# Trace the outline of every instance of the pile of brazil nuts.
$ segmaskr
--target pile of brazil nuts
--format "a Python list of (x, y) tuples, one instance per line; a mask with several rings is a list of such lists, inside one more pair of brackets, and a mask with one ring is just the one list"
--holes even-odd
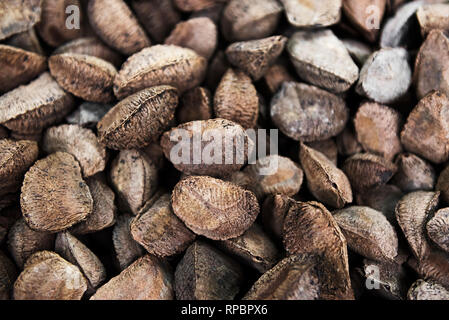
[(0, 299), (33, 300), (334, 300), (372, 299), (449, 300), (449, 1), (432, 0), (0, 0)]

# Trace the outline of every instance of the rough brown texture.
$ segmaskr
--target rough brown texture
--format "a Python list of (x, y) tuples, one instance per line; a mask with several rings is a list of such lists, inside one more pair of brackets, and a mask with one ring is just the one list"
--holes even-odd
[[(379, 34), (380, 24), (381, 21), (385, 12), (387, 0), (343, 0), (343, 11), (346, 16), (350, 21), (353, 26), (370, 42), (374, 42), (377, 38)], [(378, 19), (378, 21), (373, 21), (373, 16), (374, 14), (374, 19)]]
[(341, 17), (342, 0), (324, 0), (320, 1), (298, 0), (281, 0), (281, 2), (284, 6), (287, 18), (289, 23), (296, 27), (323, 27), (332, 25), (338, 23)]
[(64, 230), (81, 221), (86, 219), (93, 209), (93, 201), (88, 187), (82, 178), (81, 173), (81, 169), (78, 163), (72, 155), (62, 152), (57, 152), (35, 163), (26, 174), (22, 186), (20, 200), (22, 212), (26, 222), (33, 229), (38, 231), (57, 232)]
[(189, 247), (181, 261), (177, 265), (175, 273), (175, 285), (176, 299), (181, 300), (232, 300), (238, 292), (243, 281), (243, 273), (241, 267), (234, 261), (213, 247), (201, 241), (197, 241)]
[(449, 30), (449, 23), (448, 19), (449, 13), (449, 6), (447, 3), (443, 3), (439, 4), (433, 4), (425, 5), (419, 8), (416, 13), (418, 21), (420, 25), (422, 35), (424, 36), (428, 34), (432, 30), (436, 29), (445, 30)]
[(0, 139), (0, 195), (3, 195), (17, 191), (20, 187), (25, 173), (38, 157), (38, 146), (36, 142), (24, 140), (15, 141), (8, 139)]
[(262, 78), (284, 49), (287, 40), (288, 39), (282, 36), (273, 36), (264, 39), (232, 43), (226, 50), (226, 55), (230, 63), (236, 67), (244, 71), (252, 77), (256, 81)]
[(17, 276), (17, 271), (15, 266), (13, 262), (0, 250), (0, 300), (6, 300), (10, 299), (10, 295), (11, 289)]
[(120, 207), (125, 210), (136, 215), (141, 207), (145, 204), (156, 191), (158, 184), (158, 174), (156, 166), (152, 162), (142, 151), (136, 150), (122, 150), (112, 162), (110, 172), (110, 178), (111, 184), (117, 195)]
[(169, 45), (156, 45), (149, 48), (146, 48), (130, 57), (122, 66), (114, 82), (114, 91), (116, 96), (121, 99), (129, 95), (146, 88), (159, 85), (171, 85), (177, 88), (180, 93), (184, 92), (199, 85), (204, 79), (206, 73), (207, 61), (205, 58), (200, 56), (190, 49)]
[(52, 127), (46, 130), (43, 138), (42, 145), (43, 150), (49, 154), (60, 151), (72, 154), (80, 164), (82, 171), (84, 177), (88, 177), (104, 170), (106, 165), (107, 155), (105, 147), (100, 145), (95, 134), (90, 130), (77, 125), (60, 125), (62, 126)]
[(14, 34), (26, 31), (35, 25), (41, 18), (41, 6), (42, 0), (3, 0), (0, 6), (0, 41)]
[(41, 45), (34, 28), (31, 28), (26, 31), (13, 35), (5, 40), (5, 44), (11, 46), (42, 55), (45, 53)]
[(224, 75), (216, 90), (214, 97), (214, 110), (216, 117), (222, 118), (236, 122), (246, 129), (255, 127), (259, 113), (259, 100), (256, 89), (252, 83), (251, 78), (247, 76), (244, 72), (237, 70), (229, 69)]
[(195, 239), (195, 235), (179, 220), (173, 212), (171, 207), (169, 194), (164, 194), (147, 210), (142, 210), (139, 215), (132, 220), (130, 227), (132, 237), (147, 250), (150, 254), (162, 257), (169, 256), (183, 252)]
[(430, 280), (425, 280), (419, 279), (411, 286), (408, 292), (407, 297), (408, 300), (449, 300), (449, 291), (443, 286), (434, 281)]
[(280, 90), (273, 98), (271, 102), (271, 117), (276, 126), (287, 136), (298, 141), (309, 142), (320, 140), (325, 140), (337, 135), (343, 130), (348, 120), (349, 112), (344, 100), (338, 96), (315, 87), (300, 83), (294, 82), (284, 82)]
[(180, 181), (175, 187), (172, 194), (172, 205), (174, 213), (193, 231), (197, 234), (205, 236), (214, 240), (224, 240), (242, 235), (254, 222), (259, 212), (259, 207), (257, 199), (253, 193), (229, 182), (209, 177), (191, 176)]
[(173, 299), (172, 279), (172, 274), (167, 265), (156, 258), (149, 255), (146, 255), (136, 261), (124, 270), (117, 276), (113, 278), (97, 290), (95, 294), (89, 299), (94, 300), (169, 300)]
[(434, 189), (436, 181), (436, 176), (435, 171), (431, 164), (413, 154), (407, 153), (403, 153), (396, 158), (395, 162), (398, 167), (398, 171), (397, 172), (391, 181), (391, 183), (399, 187), (404, 192), (409, 192), (422, 190), (425, 191), (430, 191)]
[(176, 117), (179, 123), (184, 123), (197, 120), (207, 120), (212, 118), (213, 113), (211, 92), (207, 88), (201, 87), (196, 87), (186, 92), (182, 97), (180, 105), (177, 110)]
[(401, 140), (403, 145), (406, 150), (423, 157), (435, 163), (443, 163), (449, 159), (449, 98), (443, 93), (437, 90), (423, 98), (411, 112), (401, 133)]
[(306, 143), (306, 145), (317, 151), (322, 153), (324, 155), (333, 163), (337, 166), (338, 158), (338, 151), (336, 142), (332, 138), (330, 139)]
[(108, 62), (99, 58), (87, 55), (72, 53), (65, 53), (56, 55), (50, 57), (49, 62), (50, 71), (52, 75), (63, 89), (87, 101), (102, 103), (112, 102), (114, 100), (113, 89), (113, 82), (117, 72), (114, 66)]
[(74, 100), (72, 96), (64, 91), (50, 75), (49, 73), (45, 72), (35, 80), (26, 85), (18, 87), (0, 97), (0, 123), (9, 129), (16, 132), (23, 133), (37, 133), (46, 127), (59, 121), (65, 117), (71, 110), (74, 106)]
[(98, 36), (109, 45), (126, 55), (131, 55), (151, 45), (150, 41), (134, 15), (127, 5), (123, 0), (90, 0), (88, 6), (88, 14), (90, 23)]
[(123, 270), (140, 257), (144, 255), (144, 250), (132, 237), (130, 231), (130, 224), (134, 216), (130, 214), (122, 214), (117, 217), (117, 221), (113, 229), (112, 238), (117, 261), (119, 269)]
[(120, 149), (141, 148), (158, 139), (164, 130), (168, 129), (175, 115), (175, 110), (178, 104), (177, 90), (170, 86), (163, 85), (145, 89), (136, 93), (121, 101), (114, 107), (99, 121), (97, 125), (99, 141), (107, 146), (108, 148), (122, 150)]
[(32, 255), (27, 261), (24, 269), (15, 282), (13, 294), (15, 300), (80, 300), (87, 288), (87, 281), (77, 266), (70, 263), (62, 258), (56, 253), (48, 251), (41, 251)]
[(447, 166), (440, 174), (436, 186), (435, 185), (436, 190), (440, 191), (442, 200), (447, 204), (449, 204), (449, 166)]
[(449, 252), (449, 208), (445, 208), (437, 211), (433, 217), (429, 220), (426, 226), (428, 237), (442, 249), (447, 252)]
[(265, 74), (264, 79), (268, 88), (272, 94), (276, 93), (280, 88), (283, 82), (291, 82), (295, 80), (290, 73), (285, 65), (281, 63), (276, 63), (267, 69)]

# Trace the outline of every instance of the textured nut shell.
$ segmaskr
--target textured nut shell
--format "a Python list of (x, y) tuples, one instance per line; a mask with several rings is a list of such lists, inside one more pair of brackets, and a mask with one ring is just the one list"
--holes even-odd
[(434, 280), (447, 288), (449, 285), (449, 261), (447, 253), (440, 250), (432, 250), (423, 260), (419, 262), (418, 267), (418, 274), (425, 279), (429, 279)]
[(244, 278), (243, 272), (240, 266), (234, 261), (213, 247), (201, 241), (197, 241), (187, 249), (182, 259), (177, 265), (175, 273), (175, 286), (176, 298), (179, 300), (232, 300), (239, 291)]
[(52, 75), (61, 87), (75, 95), (87, 101), (102, 103), (112, 102), (114, 99), (113, 90), (113, 82), (117, 72), (113, 65), (106, 61), (96, 57), (87, 55), (72, 53), (65, 53), (52, 56), (49, 59), (49, 67)]
[(325, 140), (337, 135), (343, 130), (348, 120), (349, 112), (345, 102), (342, 98), (313, 86), (295, 82), (284, 82), (281, 88), (271, 101), (271, 117), (274, 123), (284, 134), (293, 139), (300, 141), (308, 142), (320, 140)]
[(14, 224), (9, 231), (8, 236), (8, 249), (18, 267), (23, 268), (26, 260), (33, 254), (39, 251), (48, 250), (53, 250), (54, 248), (55, 235), (50, 233), (34, 231), (28, 226), (23, 218), (19, 218)]
[(449, 208), (445, 208), (437, 211), (434, 216), (429, 221), (426, 226), (428, 237), (442, 249), (447, 252), (449, 252)]
[(136, 261), (124, 270), (117, 276), (113, 278), (97, 290), (97, 292), (89, 299), (94, 300), (169, 300), (173, 299), (172, 279), (172, 274), (168, 267), (156, 258), (149, 255), (146, 255)]
[(171, 85), (175, 87), (182, 93), (199, 85), (203, 80), (205, 76), (207, 65), (206, 59), (200, 56), (190, 49), (169, 45), (156, 45), (149, 48), (146, 48), (130, 57), (122, 66), (114, 82), (114, 93), (120, 99), (145, 88), (160, 85)]
[(100, 142), (112, 149), (119, 149), (142, 148), (159, 138), (160, 134), (169, 127), (174, 118), (175, 112), (178, 102), (177, 90), (170, 86), (163, 85), (145, 89), (134, 94), (123, 100), (110, 110), (97, 124), (98, 133)]
[(114, 248), (119, 266), (120, 270), (123, 270), (140, 257), (144, 255), (144, 250), (132, 237), (130, 231), (130, 223), (134, 216), (130, 214), (122, 214), (117, 217), (117, 221), (113, 229), (112, 237), (113, 241)]
[(7, 93), (0, 97), (0, 123), (9, 129), (21, 133), (35, 133), (50, 125), (63, 119), (71, 110), (74, 106), (74, 101), (73, 96), (65, 92), (50, 75), (46, 72), (35, 80), (26, 85), (17, 88)]
[(107, 156), (106, 150), (104, 146), (100, 145), (94, 133), (90, 130), (77, 125), (61, 125), (59, 126), (50, 128), (45, 132), (42, 143), (43, 150), (49, 154), (60, 151), (70, 153), (76, 158), (80, 165), (84, 177), (88, 177), (104, 170), (106, 164)]
[(0, 9), (0, 41), (12, 35), (25, 31), (33, 27), (36, 23), (40, 21), (41, 15), (41, 6), (42, 0), (3, 0)]
[[(281, 3), (284, 5), (287, 17), (289, 23), (296, 27), (323, 27), (332, 25), (338, 23), (341, 17), (342, 0), (331, 0), (313, 1), (311, 2), (307, 0), (281, 0)], [(347, 2), (346, 0), (342, 2)]]
[(44, 55), (44, 51), (38, 38), (34, 28), (27, 29), (29, 30), (14, 35), (5, 40), (5, 44), (18, 48), (20, 48), (27, 51), (34, 52), (40, 55)]
[(449, 30), (449, 24), (448, 20), (449, 12), (449, 5), (446, 3), (436, 3), (434, 4), (424, 5), (417, 10), (416, 15), (421, 28), (421, 32), (423, 36), (427, 35), (431, 30), (436, 29), (445, 30)]
[(276, 63), (267, 70), (265, 74), (264, 79), (268, 88), (272, 94), (276, 93), (280, 88), (283, 82), (290, 82), (295, 81), (293, 77), (290, 73), (285, 65), (280, 63)]
[(214, 95), (214, 110), (217, 117), (233, 121), (241, 125), (245, 128), (253, 128), (256, 124), (259, 113), (259, 100), (256, 89), (252, 83), (251, 79), (246, 74), (241, 71), (229, 69), (225, 74), (219, 84)]
[(14, 192), (20, 188), (25, 173), (38, 157), (38, 146), (36, 142), (24, 140), (16, 141), (8, 139), (0, 139), (0, 196), (9, 193)]
[(134, 218), (130, 225), (130, 229), (133, 239), (143, 246), (150, 254), (162, 257), (169, 256), (183, 252), (195, 239), (195, 236), (173, 213), (170, 202), (170, 195), (166, 194), (158, 199), (148, 210), (142, 211), (138, 216)]
[(28, 260), (23, 271), (19, 276), (14, 284), (14, 300), (80, 300), (87, 288), (87, 281), (82, 274), (78, 267), (68, 262), (55, 253), (48, 251), (41, 251), (32, 255)]
[(186, 92), (182, 97), (180, 106), (177, 110), (176, 117), (180, 124), (192, 121), (199, 120), (207, 120), (212, 118), (213, 111), (212, 106), (212, 101), (211, 92), (206, 88), (201, 87), (197, 87)]
[(368, 41), (373, 42), (376, 40), (379, 34), (379, 28), (372, 28), (373, 24), (371, 22), (373, 12), (375, 12), (376, 16), (380, 23), (384, 15), (386, 7), (387, 0), (343, 0), (343, 11), (346, 17), (348, 17), (351, 23)]
[(420, 191), (418, 190), (429, 191), (434, 189), (436, 178), (435, 170), (432, 165), (415, 155), (409, 153), (405, 153), (398, 156), (395, 161), (399, 169), (391, 181), (391, 182), (400, 188), (405, 192)]
[(55, 244), (55, 251), (68, 261), (78, 266), (89, 282), (89, 285), (94, 288), (98, 287), (103, 282), (106, 280), (106, 271), (103, 265), (96, 255), (81, 242), (68, 232), (63, 232), (58, 234)]
[(408, 300), (449, 300), (449, 291), (443, 286), (434, 281), (430, 280), (425, 281), (425, 280), (420, 279), (413, 283), (408, 292), (407, 297)]
[(93, 209), (93, 201), (88, 186), (83, 180), (81, 174), (81, 169), (78, 163), (72, 155), (62, 152), (57, 152), (41, 160), (38, 160), (28, 171), (25, 176), (21, 191), (20, 202), (23, 215), (28, 225), (33, 229), (39, 231), (56, 232), (64, 230), (81, 221), (86, 219)]
[(261, 215), (262, 221), (264, 228), (278, 238), (282, 238), (282, 233), (284, 221), (285, 217), (290, 209), (296, 202), (295, 200), (287, 196), (278, 194), (276, 195), (267, 197), (264, 202), (261, 211)]
[(90, 23), (98, 36), (109, 45), (127, 56), (135, 53), (142, 49), (151, 45), (150, 41), (134, 15), (127, 5), (124, 0), (91, 0), (88, 5), (88, 14)]
[(348, 245), (351, 249), (368, 258), (375, 260), (389, 262), (393, 262), (398, 253), (398, 239), (395, 231), (393, 227), (382, 213), (368, 207), (352, 206), (332, 213), (346, 238)]
[(19, 85), (27, 83), (43, 72), (46, 68), (46, 58), (36, 53), (27, 51), (7, 45), (0, 44), (0, 68), (2, 71), (0, 74), (0, 93), (3, 93), (15, 88)]
[(300, 160), (306, 176), (308, 189), (319, 201), (336, 208), (343, 208), (347, 203), (351, 203), (353, 199), (351, 186), (344, 172), (339, 169), (325, 156), (320, 152), (301, 144), (300, 151)]
[(11, 289), (17, 276), (17, 272), (16, 268), (14, 264), (4, 253), (0, 251), (0, 300), (6, 300), (10, 299), (10, 295)]
[(259, 207), (257, 199), (253, 193), (242, 188), (232, 183), (209, 177), (190, 176), (180, 181), (175, 187), (172, 194), (172, 205), (174, 213), (187, 225), (187, 227), (197, 234), (205, 236), (214, 240), (224, 240), (242, 235), (252, 224), (255, 220), (259, 212)]

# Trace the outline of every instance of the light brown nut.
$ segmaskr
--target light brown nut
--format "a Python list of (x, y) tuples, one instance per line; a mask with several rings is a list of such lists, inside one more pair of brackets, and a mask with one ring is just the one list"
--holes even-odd
[(158, 42), (163, 42), (164, 40), (172, 29), (181, 19), (180, 15), (175, 8), (172, 0), (132, 0), (131, 5), (138, 19), (150, 37)]
[(94, 300), (169, 300), (173, 299), (172, 278), (172, 272), (166, 264), (155, 257), (147, 255), (136, 261), (124, 270), (117, 276), (113, 278), (97, 290), (97, 292), (89, 299)]
[(320, 152), (301, 143), (300, 150), (300, 157), (301, 165), (304, 170), (306, 177), (309, 191), (320, 201), (335, 208), (342, 208), (347, 204), (352, 202), (353, 198), (351, 186), (344, 172), (337, 168), (334, 163)]
[(205, 9), (214, 5), (217, 3), (223, 2), (227, 2), (229, 0), (175, 0), (173, 1), (177, 7), (178, 8), (183, 11), (197, 11)]
[(197, 17), (199, 18), (194, 18), (178, 23), (165, 40), (164, 44), (169, 45), (175, 45), (177, 46), (191, 49), (201, 56), (205, 57), (207, 60), (211, 57), (217, 46), (217, 27), (211, 19), (204, 17)]
[(96, 125), (112, 107), (112, 105), (106, 104), (101, 104), (89, 102), (84, 102), (74, 111), (67, 116), (66, 120), (69, 124), (73, 124), (78, 125), (89, 128), (95, 128)]
[(396, 207), (396, 218), (410, 246), (412, 252), (418, 260), (424, 260), (429, 254), (431, 249), (426, 234), (426, 225), (438, 206), (439, 198), (439, 192), (431, 192), (417, 191), (405, 195), (398, 203)]
[(114, 66), (108, 62), (97, 57), (72, 53), (63, 53), (65, 54), (54, 55), (49, 58), (49, 67), (52, 75), (63, 89), (87, 101), (102, 103), (108, 103), (114, 101), (113, 88), (113, 82), (117, 72)]
[(47, 250), (52, 251), (54, 248), (55, 235), (50, 233), (34, 231), (28, 226), (23, 218), (19, 218), (14, 224), (9, 231), (8, 236), (8, 249), (18, 267), (23, 268), (26, 260), (33, 254), (39, 251)]
[(367, 258), (379, 261), (389, 262), (393, 262), (398, 253), (398, 239), (394, 228), (382, 213), (368, 207), (352, 206), (344, 209), (333, 212), (334, 217), (346, 238), (349, 248)]
[(164, 194), (147, 210), (142, 210), (132, 221), (130, 225), (130, 229), (133, 239), (143, 246), (150, 254), (161, 257), (170, 256), (183, 252), (195, 239), (195, 235), (181, 222), (173, 212), (171, 207), (169, 194)]
[(181, 94), (186, 91), (199, 85), (203, 80), (206, 74), (207, 62), (205, 58), (200, 56), (190, 49), (169, 45), (156, 45), (149, 48), (146, 48), (130, 57), (122, 66), (114, 82), (114, 94), (120, 99), (146, 88), (159, 85), (170, 85), (176, 87)]
[(409, 115), (406, 123), (401, 133), (401, 140), (404, 147), (408, 151), (423, 157), (435, 163), (443, 163), (449, 159), (449, 125), (449, 99), (444, 93), (437, 91), (428, 95), (419, 102), (417, 106), (413, 109)]
[(414, 75), (413, 75), (416, 94), (420, 99), (423, 98), (434, 90), (439, 90), (448, 95), (449, 95), (449, 66), (448, 62), (449, 56), (449, 39), (443, 31), (439, 30), (432, 30), (423, 43), (417, 55), (415, 63)]
[(156, 167), (148, 157), (142, 151), (136, 150), (122, 150), (112, 162), (110, 172), (110, 180), (113, 188), (118, 196), (119, 208), (136, 215), (138, 212), (156, 191), (158, 184), (158, 172)]
[(56, 253), (48, 251), (41, 251), (32, 255), (27, 261), (24, 269), (17, 279), (14, 285), (13, 295), (15, 300), (80, 300), (87, 289), (87, 281), (77, 266), (70, 263), (62, 258)]
[(270, 67), (277, 59), (284, 49), (287, 40), (288, 39), (282, 36), (273, 36), (267, 38), (242, 42), (236, 42), (230, 45), (226, 50), (226, 55), (230, 63), (236, 67), (242, 70), (252, 77), (256, 81), (262, 78), (267, 72)]
[(447, 252), (449, 252), (449, 208), (445, 208), (437, 211), (433, 217), (429, 220), (426, 226), (427, 233), (430, 239), (435, 243), (442, 249)]
[(387, 106), (372, 102), (367, 102), (362, 104), (358, 110), (354, 120), (356, 134), (358, 139), (365, 151), (380, 155), (389, 160), (393, 160), (396, 154), (402, 151), (401, 141), (399, 136), (402, 124), (401, 115), (395, 110)]
[(55, 246), (55, 251), (65, 259), (75, 265), (78, 266), (81, 271), (88, 281), (88, 286), (93, 289), (99, 287), (106, 279), (106, 271), (103, 265), (96, 255), (80, 241), (68, 232), (62, 232), (57, 235)]
[(228, 69), (221, 80), (215, 92), (214, 99), (214, 110), (216, 117), (222, 118), (236, 122), (246, 129), (255, 127), (259, 113), (259, 100), (256, 89), (252, 83), (251, 78), (241, 71), (232, 69)]
[[(202, 121), (195, 121), (183, 124), (163, 134), (161, 141), (161, 145), (167, 159), (171, 161), (178, 170), (187, 174), (218, 176), (226, 176), (235, 171), (238, 171), (246, 163), (248, 156), (248, 152), (254, 145), (252, 141), (248, 137), (242, 127), (236, 123), (223, 119), (211, 119)], [(212, 142), (210, 136), (214, 137)], [(198, 145), (194, 140), (199, 141)]]
[(15, 88), (20, 85), (27, 83), (43, 72), (47, 68), (46, 63), (46, 58), (36, 53), (27, 51), (7, 45), (0, 44), (0, 68), (2, 71), (0, 74), (0, 93), (3, 93)]
[(0, 123), (9, 129), (18, 133), (33, 134), (40, 132), (44, 128), (61, 120), (69, 113), (74, 106), (74, 100), (72, 95), (64, 91), (51, 76), (49, 73), (45, 72), (35, 80), (26, 85), (17, 88), (7, 93), (0, 97)]
[(28, 30), (11, 36), (5, 40), (5, 44), (28, 51), (33, 52), (40, 55), (44, 55), (44, 51), (38, 38), (36, 33), (35, 28), (30, 28)]
[(177, 110), (176, 117), (180, 124), (192, 121), (199, 120), (206, 120), (211, 119), (213, 114), (212, 105), (212, 99), (210, 91), (206, 88), (202, 87), (197, 87), (188, 91), (182, 96), (180, 106)]
[(280, 18), (283, 8), (276, 0), (260, 0), (256, 3), (252, 0), (230, 0), (224, 9), (221, 21), (221, 26), (222, 34), (230, 41), (241, 41), (262, 38), (269, 36), (274, 32)]
[(349, 39), (342, 39), (342, 41), (349, 53), (352, 58), (357, 64), (359, 66), (363, 66), (367, 59), (371, 56), (372, 52), (372, 50), (369, 46), (364, 43), (357, 40)]
[(409, 192), (422, 190), (425, 191), (429, 191), (433, 190), (436, 182), (436, 176), (435, 171), (431, 164), (413, 154), (407, 153), (403, 153), (398, 156), (395, 161), (398, 167), (398, 171), (397, 172), (391, 181), (391, 183), (399, 187), (404, 192)]
[(263, 198), (268, 195), (283, 194), (283, 195), (292, 196), (298, 193), (301, 187), (303, 180), (303, 172), (298, 164), (297, 164), (288, 158), (277, 155), (271, 155), (258, 159), (256, 163), (250, 165), (245, 168), (245, 172), (248, 173), (255, 183), (256, 194), (259, 198)]
[(281, 0), (281, 2), (284, 6), (287, 18), (289, 23), (296, 27), (320, 27), (329, 26), (338, 23), (341, 17), (342, 0), (325, 0), (319, 1), (297, 0)]
[(316, 259), (314, 256), (302, 254), (304, 255), (293, 255), (282, 260), (271, 269), (264, 273), (253, 285), (243, 298), (245, 300), (318, 300), (320, 296), (320, 279), (319, 270), (316, 264)]
[(373, 42), (378, 38), (381, 22), (385, 12), (387, 0), (343, 0), (343, 11), (345, 15), (351, 23), (368, 41)]
[(346, 240), (336, 221), (328, 210), (321, 204), (317, 202), (298, 202), (290, 208), (284, 220), (283, 231), (283, 243), (286, 250), (289, 254), (315, 254), (321, 256), (322, 260), (320, 268), (321, 268), (322, 281), (320, 295), (320, 299), (349, 299), (353, 298), (353, 294), (350, 281), (348, 259), (347, 245)]
[(8, 193), (12, 193), (16, 191), (20, 188), (25, 173), (38, 157), (38, 146), (36, 142), (24, 140), (19, 141), (15, 141), (8, 139), (0, 139), (0, 195), (4, 195)]
[(282, 238), (282, 231), (285, 217), (292, 206), (295, 205), (296, 201), (288, 196), (282, 195), (275, 195), (273, 196), (268, 196), (265, 200), (262, 207), (261, 212), (261, 217), (264, 228), (277, 238)]
[(123, 0), (90, 0), (88, 6), (88, 15), (91, 26), (99, 37), (107, 44), (126, 55), (131, 55), (151, 45), (150, 41), (131, 10)]
[(418, 21), (420, 25), (422, 35), (426, 36), (432, 29), (449, 30), (449, 23), (448, 19), (449, 13), (449, 5), (446, 3), (436, 3), (434, 4), (424, 5), (417, 10), (416, 14)]
[(41, 18), (41, 8), (42, 0), (4, 0), (0, 9), (0, 41), (12, 35), (25, 31), (33, 27)]
[(239, 264), (211, 246), (201, 241), (195, 241), (187, 250), (182, 259), (177, 265), (175, 273), (175, 285), (176, 299), (181, 300), (232, 300), (239, 291), (244, 278), (243, 272)]
[(234, 255), (263, 274), (274, 266), (280, 256), (279, 252), (276, 246), (259, 225), (253, 224), (244, 234), (238, 237), (218, 242), (219, 247), (231, 255)]
[(95, 37), (85, 37), (83, 38), (79, 38), (66, 43), (56, 49), (53, 53), (53, 55), (57, 55), (67, 53), (80, 54), (84, 55), (93, 56), (104, 60), (112, 64), (116, 67), (120, 66), (122, 62), (122, 58), (119, 54)]
[(290, 73), (286, 65), (282, 63), (276, 63), (269, 67), (265, 74), (264, 79), (269, 90), (270, 90), (271, 94), (275, 94), (281, 87), (283, 82), (293, 82), (294, 80), (293, 76)]
[(348, 125), (336, 138), (336, 142), (338, 151), (340, 155), (345, 156), (351, 156), (358, 153), (362, 152), (362, 147), (358, 141), (355, 133), (353, 129)]
[(271, 102), (271, 117), (275, 125), (287, 136), (298, 141), (309, 142), (328, 139), (340, 133), (344, 128), (347, 122), (349, 115), (349, 111), (344, 100), (340, 97), (313, 86), (295, 82), (284, 82), (280, 90), (273, 98)]
[(432, 250), (423, 260), (419, 262), (417, 271), (420, 276), (425, 279), (434, 280), (442, 285), (447, 288), (449, 285), (449, 259), (448, 254), (440, 250)]
[(86, 219), (93, 209), (93, 201), (88, 187), (82, 178), (81, 173), (81, 169), (75, 158), (70, 154), (62, 152), (56, 152), (43, 159), (37, 161), (29, 170), (25, 175), (21, 191), (20, 202), (23, 215), (28, 225), (36, 231), (57, 232), (64, 230), (81, 221)]
[(359, 69), (353, 61), (343, 43), (335, 36), (331, 30), (316, 30), (312, 31), (299, 31), (293, 34), (287, 45), (287, 50), (298, 74), (303, 79), (313, 84), (333, 92), (339, 93), (346, 91), (357, 81), (359, 73)]
[(106, 183), (104, 177), (99, 175), (95, 175), (86, 179), (86, 181), (93, 199), (93, 208), (92, 213), (88, 216), (86, 220), (74, 225), (70, 230), (71, 234), (78, 235), (92, 233), (108, 228), (115, 224), (116, 218), (116, 208), (114, 202), (116, 196)]
[(6, 300), (10, 299), (10, 295), (11, 289), (17, 276), (17, 271), (15, 266), (13, 262), (0, 250), (0, 300)]
[(357, 192), (363, 192), (369, 189), (377, 186), (386, 184), (393, 176), (397, 170), (397, 166), (393, 163), (379, 156), (368, 153), (360, 153), (354, 155), (346, 160), (343, 165), (342, 170), (344, 171), (350, 182), (353, 190)]
[(95, 134), (90, 130), (77, 125), (61, 125), (47, 129), (44, 135), (42, 143), (42, 149), (49, 154), (60, 151), (72, 154), (80, 164), (82, 171), (84, 177), (88, 177), (104, 170), (106, 164), (107, 156), (106, 150), (104, 146), (100, 145)]
[(114, 249), (119, 269), (123, 270), (140, 257), (144, 255), (144, 250), (132, 237), (130, 231), (130, 224), (134, 216), (126, 213), (127, 214), (122, 214), (117, 217), (117, 221), (113, 229), (112, 237)]
[(242, 188), (232, 183), (205, 176), (189, 176), (178, 183), (175, 187), (172, 194), (172, 205), (174, 213), (194, 232), (214, 240), (224, 240), (242, 235), (254, 222), (259, 212), (259, 207), (257, 199), (253, 193)]
[(435, 187), (436, 190), (440, 191), (442, 200), (447, 204), (449, 204), (449, 166), (447, 166), (439, 175), (437, 183)]
[(436, 282), (431, 280), (424, 280), (420, 279), (413, 283), (408, 292), (407, 297), (408, 300), (449, 300), (449, 290), (443, 286)]
[(118, 150), (145, 147), (150, 143), (157, 140), (162, 133), (169, 128), (175, 115), (175, 110), (178, 104), (178, 99), (177, 90), (170, 86), (163, 85), (145, 89), (134, 94), (121, 101), (115, 106), (98, 122), (97, 126), (99, 141), (104, 144), (109, 148)]

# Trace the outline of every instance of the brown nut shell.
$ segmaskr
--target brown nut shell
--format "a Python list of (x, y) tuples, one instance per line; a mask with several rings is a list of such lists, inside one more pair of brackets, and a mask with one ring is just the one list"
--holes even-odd
[(399, 187), (402, 191), (407, 192), (417, 191), (421, 190), (426, 191), (430, 191), (434, 189), (436, 181), (436, 176), (435, 171), (431, 164), (413, 154), (407, 153), (403, 153), (398, 156), (395, 161), (398, 167), (398, 171), (397, 172), (391, 181), (391, 183)]
[(145, 250), (132, 238), (130, 231), (130, 224), (134, 216), (126, 213), (127, 214), (122, 214), (117, 217), (117, 221), (113, 229), (112, 236), (113, 244), (119, 269), (123, 270), (140, 257), (144, 255)]
[(0, 10), (0, 41), (12, 35), (26, 31), (34, 26), (38, 22), (40, 21), (42, 9), (41, 8), (42, 0), (2, 0), (2, 6)]
[(176, 115), (177, 122), (181, 124), (192, 121), (199, 120), (206, 120), (211, 119), (213, 114), (212, 103), (212, 99), (211, 92), (207, 88), (201, 87), (196, 87), (186, 92), (182, 97), (180, 105), (177, 110)]
[(426, 226), (427, 233), (430, 239), (435, 243), (442, 249), (447, 252), (449, 252), (449, 208), (445, 208), (437, 211), (433, 217), (429, 220)]

